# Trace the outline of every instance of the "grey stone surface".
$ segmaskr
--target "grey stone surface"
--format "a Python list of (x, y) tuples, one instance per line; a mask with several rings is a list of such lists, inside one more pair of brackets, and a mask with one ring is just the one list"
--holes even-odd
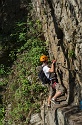
[(41, 118), (39, 114), (37, 112), (35, 115), (34, 113), (31, 117), (30, 123), (32, 124), (39, 125), (41, 122)]
[[(74, 119), (78, 119), (78, 113), (80, 113), (75, 106), (75, 105), (79, 105), (79, 101), (81, 100), (82, 92), (82, 6), (82, 1), (80, 0), (62, 0), (64, 1), (56, 0), (47, 0), (49, 1), (43, 0), (43, 2), (42, 2), (39, 0), (35, 0), (34, 2), (35, 8), (38, 8), (40, 13), (38, 15), (43, 25), (43, 29), (46, 42), (47, 41), (48, 41), (49, 53), (50, 58), (52, 61), (53, 57), (57, 60), (56, 69), (59, 82), (64, 84), (63, 85), (66, 87), (67, 91), (66, 96), (66, 100), (64, 101), (62, 101), (62, 108), (59, 108), (55, 106), (48, 112), (49, 114), (49, 118), (50, 116), (54, 117), (54, 112), (55, 114), (57, 119), (56, 124), (63, 125), (80, 125), (82, 122), (81, 117), (78, 121)], [(67, 116), (68, 115), (69, 115), (70, 113), (69, 120)], [(67, 113), (62, 111), (67, 110)], [(73, 114), (74, 110), (77, 113)], [(66, 108), (63, 106), (66, 105)], [(66, 102), (66, 104), (63, 103)], [(49, 124), (51, 125), (53, 123)], [(38, 3), (38, 7), (37, 5)], [(72, 117), (73, 115), (73, 119)]]

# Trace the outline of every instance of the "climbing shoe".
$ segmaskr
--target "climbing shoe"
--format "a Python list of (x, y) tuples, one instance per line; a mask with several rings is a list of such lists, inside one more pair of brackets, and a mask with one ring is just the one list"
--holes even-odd
[(51, 108), (51, 105), (48, 105), (48, 108)]
[(60, 104), (60, 102), (58, 102), (54, 99), (52, 98), (51, 102), (55, 104)]

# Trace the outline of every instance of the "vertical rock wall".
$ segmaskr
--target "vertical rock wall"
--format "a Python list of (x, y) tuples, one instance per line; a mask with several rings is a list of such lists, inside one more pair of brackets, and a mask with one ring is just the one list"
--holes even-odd
[(57, 61), (57, 66), (56, 64), (58, 77), (60, 83), (64, 84), (64, 85), (67, 89), (67, 94), (68, 94), (67, 98), (67, 102), (70, 103), (79, 104), (79, 100), (81, 99), (82, 89), (82, 7), (81, 9), (82, 4), (81, 0), (59, 0), (35, 0), (34, 2), (33, 0), (33, 5), (36, 12), (37, 18), (38, 16), (41, 21), (43, 26), (43, 30), (45, 38), (47, 45), (49, 48), (49, 54), (51, 59), (55, 58)]
[[(46, 42), (48, 49), (49, 47), (49, 53), (51, 61), (53, 58), (57, 60), (56, 67), (58, 68), (56, 69), (59, 81), (61, 83), (66, 87), (67, 91), (67, 102), (69, 106), (65, 105), (59, 106), (61, 107), (56, 107), (52, 104), (52, 108), (47, 114), (47, 118), (48, 124), (45, 125), (55, 125), (55, 121), (57, 125), (81, 125), (82, 121), (82, 120), (80, 122), (80, 118), (82, 119), (82, 113), (78, 112), (78, 107), (80, 99), (81, 101), (82, 95), (82, 1), (80, 0), (32, 0), (34, 9), (35, 11), (34, 15), (42, 22), (44, 35)], [(28, 4), (27, 0), (1, 0), (0, 3), (0, 32), (4, 34), (5, 33), (11, 32), (11, 28), (14, 23), (14, 22), (18, 21), (27, 15), (27, 4)], [(55, 119), (54, 117), (56, 117), (56, 121)], [(72, 106), (70, 105), (69, 104), (72, 104)]]
[[(66, 87), (67, 91), (67, 97), (66, 101), (68, 105), (62, 105), (58, 107), (52, 105), (52, 108), (49, 110), (48, 115), (47, 121), (49, 122), (49, 125), (53, 125), (51, 123), (52, 120), (53, 124), (54, 125), (81, 125), (82, 123), (82, 111), (80, 110), (79, 109), (79, 102), (82, 98), (82, 1), (80, 0), (36, 0), (34, 1), (32, 0), (36, 16), (42, 23), (44, 35), (46, 41), (47, 47), (48, 45), (50, 59), (52, 60), (53, 58), (57, 60), (56, 67), (56, 69), (58, 77), (59, 82), (63, 84)], [(53, 118), (52, 116), (53, 113)], [(48, 120), (51, 119), (50, 121)], [(55, 123), (54, 121), (55, 119)]]

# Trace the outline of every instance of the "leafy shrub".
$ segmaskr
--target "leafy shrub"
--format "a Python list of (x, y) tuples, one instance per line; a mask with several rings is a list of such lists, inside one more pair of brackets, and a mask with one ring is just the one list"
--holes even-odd
[(4, 113), (5, 112), (4, 108), (0, 106), (0, 125), (3, 125)]
[(76, 56), (75, 55), (75, 51), (73, 50), (69, 50), (69, 54), (68, 52), (70, 58), (75, 58)]
[(5, 73), (5, 68), (3, 64), (1, 64), (0, 67), (0, 75), (4, 75), (6, 72)]
[[(16, 122), (16, 124), (19, 123), (20, 120), (27, 117), (31, 109), (36, 112), (40, 112), (40, 104), (39, 102), (41, 101), (42, 97), (45, 97), (47, 93), (47, 88), (37, 83), (36, 68), (40, 63), (39, 59), (42, 54), (48, 54), (46, 47), (46, 43), (40, 39), (40, 36), (42, 36), (41, 23), (39, 20), (34, 20), (30, 21), (30, 19), (28, 19), (27, 24), (24, 22), (17, 22), (14, 28), (12, 33), (10, 35), (10, 40), (12, 44), (13, 45), (10, 45), (12, 49), (11, 48), (9, 56), (14, 62), (14, 67), (12, 68), (11, 77), (8, 82), (9, 82), (8, 91), (10, 95), (6, 95), (9, 102), (12, 102), (11, 107), (11, 112), (9, 112), (10, 118), (8, 119), (8, 123), (12, 125), (12, 121)], [(2, 65), (1, 74), (4, 74), (5, 72), (4, 68)], [(28, 76), (31, 76), (31, 79), (29, 80)], [(18, 56), (17, 57), (17, 58), (14, 57)], [(11, 98), (8, 97), (11, 96)]]

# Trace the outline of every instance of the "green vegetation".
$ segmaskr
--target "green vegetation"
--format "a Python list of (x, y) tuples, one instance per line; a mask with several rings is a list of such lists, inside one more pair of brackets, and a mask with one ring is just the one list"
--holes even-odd
[(73, 50), (69, 50), (69, 54), (68, 52), (70, 58), (74, 58), (74, 60), (76, 56), (75, 55), (75, 51)]
[[(43, 98), (46, 98), (47, 92), (48, 91), (46, 87), (42, 86), (38, 80), (36, 68), (39, 64), (40, 66), (39, 58), (43, 53), (46, 54), (48, 54), (45, 41), (43, 38), (43, 35), (41, 27), (41, 22), (38, 20), (33, 20), (28, 18), (27, 24), (26, 22), (16, 22), (11, 34), (5, 38), (3, 39), (6, 39), (7, 45), (5, 46), (4, 44), (4, 48), (7, 50), (9, 50), (9, 62), (13, 61), (13, 66), (9, 68), (9, 67), (5, 69), (5, 65), (1, 64), (0, 69), (0, 73), (1, 77), (4, 77), (4, 82), (0, 82), (0, 86), (8, 84), (8, 88), (6, 90), (3, 100), (5, 108), (7, 109), (8, 104), (10, 104), (10, 111), (8, 108), (8, 116), (7, 121), (8, 125), (14, 124), (12, 123), (18, 124), (21, 122), (28, 123), (29, 121), (30, 115), (29, 115), (31, 110), (33, 114), (35, 112), (40, 112), (41, 101), (45, 99)], [(0, 118), (3, 119), (4, 117), (4, 108), (0, 108)], [(1, 121), (0, 125), (2, 125), (2, 123)]]
[(5, 112), (3, 107), (1, 105), (0, 107), (0, 125), (2, 125), (4, 116), (4, 112)]

